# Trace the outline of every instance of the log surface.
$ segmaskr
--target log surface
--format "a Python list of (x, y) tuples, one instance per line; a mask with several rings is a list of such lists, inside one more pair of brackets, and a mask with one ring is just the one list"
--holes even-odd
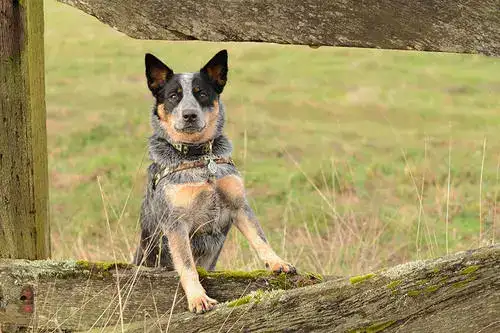
[(500, 4), (498, 0), (425, 0), (405, 1), (383, 0), (356, 1), (352, 0), (334, 1), (306, 0), (253, 0), (249, 1), (229, 0), (180, 0), (57, 0), (80, 9), (116, 29), (134, 38), (172, 40), (237, 41), (267, 42), (285, 44), (343, 46), (394, 49), (470, 53), (480, 53), (488, 55), (500, 55)]
[(412, 262), (363, 276), (321, 283), (316, 285), (287, 291), (276, 291), (258, 294), (245, 304), (232, 307), (224, 305), (210, 313), (200, 316), (183, 313), (173, 316), (170, 321), (166, 319), (131, 324), (125, 327), (127, 332), (161, 332), (168, 325), (171, 332), (368, 332), (409, 332), (416, 333), (443, 332), (466, 333), (500, 333), (500, 245), (432, 260)]
[[(168, 317), (173, 306), (173, 313), (183, 312), (187, 310), (187, 303), (175, 272), (170, 272), (163, 269), (153, 269), (125, 264), (77, 262), (71, 261), (65, 262), (14, 260), (0, 260), (0, 323), (4, 333), (17, 332), (15, 327), (32, 327), (39, 331), (62, 331), (66, 332), (81, 331), (124, 323), (139, 322), (153, 318), (158, 319)], [(265, 271), (253, 272), (200, 272), (201, 281), (208, 295), (222, 302), (237, 298), (256, 290), (288, 289), (320, 282), (319, 278), (313, 275), (287, 276), (283, 275), (277, 276)]]
[(123, 264), (119, 265), (40, 261), (0, 261), (0, 322), (4, 333), (16, 332), (19, 327), (51, 332), (60, 330), (65, 332), (84, 331), (107, 332), (117, 331), (136, 332), (165, 332), (168, 326), (169, 332), (222, 332), (233, 331), (256, 332), (282, 331), (291, 332), (470, 332), (497, 333), (500, 329), (500, 244), (436, 259), (413, 262), (357, 277), (328, 279), (322, 282), (310, 275), (284, 279), (280, 276), (271, 276), (264, 272), (203, 274), (202, 284), (206, 287), (208, 294), (223, 302), (212, 312), (202, 315), (194, 315), (185, 311), (186, 305), (179, 288), (178, 302), (170, 318), (170, 309), (179, 283), (174, 273), (156, 269), (140, 268)]

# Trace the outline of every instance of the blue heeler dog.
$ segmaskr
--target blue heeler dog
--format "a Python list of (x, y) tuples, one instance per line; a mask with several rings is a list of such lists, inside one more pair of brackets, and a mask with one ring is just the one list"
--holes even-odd
[(267, 268), (275, 272), (295, 273), (295, 268), (280, 258), (270, 246), (246, 198), (243, 181), (231, 158), (232, 145), (223, 132), (225, 110), (220, 97), (227, 80), (227, 50), (221, 50), (199, 72), (176, 74), (152, 54), (145, 55), (146, 74), (148, 86), (156, 100), (151, 119), (153, 134), (149, 140), (149, 155), (152, 162), (149, 168), (147, 189), (141, 209), (141, 241), (136, 253), (134, 263), (149, 266), (161, 266), (177, 272), (188, 301), (189, 310), (197, 314), (213, 309), (217, 301), (207, 296), (199, 280), (196, 265), (209, 270), (214, 269), (228, 232), (233, 224), (240, 230), (264, 262)]

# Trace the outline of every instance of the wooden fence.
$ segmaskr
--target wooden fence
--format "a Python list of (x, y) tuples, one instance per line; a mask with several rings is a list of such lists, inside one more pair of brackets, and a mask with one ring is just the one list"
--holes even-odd
[[(250, 41), (317, 46), (348, 46), (413, 50), (478, 53), (494, 56), (500, 55), (500, 6), (498, 0), (427, 0), (405, 1), (375, 0), (360, 1), (270, 0), (237, 1), (227, 0), (185, 1), (169, 0), (59, 0), (81, 9), (134, 38), (224, 41)], [(50, 257), (46, 120), (44, 90), (43, 0), (0, 0), (0, 258), (41, 259)], [(79, 328), (63, 324), (74, 322), (68, 317), (51, 316), (60, 321), (55, 324), (39, 313), (32, 317), (41, 301), (36, 295), (48, 295), (53, 281), (55, 290), (61, 290), (61, 276), (67, 276), (58, 271), (40, 273), (39, 262), (22, 262), (25, 268), (19, 269), (19, 262), (3, 261), (0, 266), (0, 331), (15, 330), (19, 326), (71, 331)], [(458, 287), (472, 285), (473, 289), (464, 289), (483, 297), (480, 290), (490, 290), (481, 304), (481, 298), (455, 298), (455, 300), (473, 300), (475, 305), (468, 310), (458, 311), (463, 320), (441, 307), (438, 313), (456, 318), (444, 326), (458, 332), (468, 323), (486, 332), (498, 326), (492, 318), (472, 310), (477, 308), (494, 314), (498, 323), (500, 297), (498, 275), (489, 276), (488, 271), (498, 268), (498, 248), (462, 256), (461, 263), (476, 262), (478, 274), (474, 275), (461, 274), (467, 267), (449, 269), (464, 279), (452, 280), (444, 274), (442, 282), (428, 286), (427, 290), (414, 292), (415, 296), (442, 290), (442, 286), (452, 287), (451, 280)], [(260, 307), (269, 312), (274, 305), (285, 311), (279, 304), (295, 309), (290, 317), (269, 317), (277, 326), (262, 325), (255, 329), (282, 328), (305, 315), (296, 308), (289, 295), (281, 294)], [(379, 314), (369, 322), (358, 322), (348, 327), (361, 331), (375, 331), (400, 327), (405, 319), (411, 322), (412, 316), (393, 319), (388, 313)], [(117, 270), (112, 273), (113, 281), (130, 278), (138, 271), (124, 270), (112, 265)], [(409, 298), (399, 299), (402, 305), (413, 304), (412, 290), (403, 290)], [(67, 274), (73, 278), (89, 277), (84, 270)], [(184, 317), (176, 317), (175, 326), (185, 330)], [(396, 287), (396, 280), (377, 280), (378, 288), (387, 283)], [(9, 313), (25, 313), (9, 318), (8, 326), (1, 326)], [(212, 317), (218, 320), (221, 313), (225, 316), (233, 312), (227, 308)], [(53, 303), (49, 307), (59, 313), (66, 313)], [(335, 289), (324, 289), (337, 294), (343, 285), (336, 285)], [(427, 309), (409, 308), (418, 311), (432, 311), (432, 301)], [(313, 290), (314, 298), (321, 300), (322, 295)], [(311, 310), (320, 312), (328, 310), (312, 306)], [(62, 269), (71, 263), (53, 264)], [(103, 282), (103, 290), (114, 287)], [(60, 293), (68, 299), (78, 296)], [(260, 282), (269, 285), (269, 280), (261, 278)], [(481, 321), (491, 326), (480, 327)], [(101, 271), (103, 280), (109, 277)], [(62, 300), (49, 298), (52, 303)], [(145, 328), (139, 324), (134, 330)], [(233, 293), (226, 299), (238, 296)]]

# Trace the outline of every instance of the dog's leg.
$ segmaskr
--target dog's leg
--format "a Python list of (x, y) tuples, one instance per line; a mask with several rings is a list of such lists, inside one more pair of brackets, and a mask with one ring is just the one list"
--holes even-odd
[(217, 262), (219, 256), (226, 238), (226, 234), (217, 232), (216, 233), (206, 234), (191, 236), (191, 246), (193, 250), (193, 254), (195, 261), (196, 266), (201, 267), (209, 271), (213, 271)]
[(274, 251), (266, 240), (264, 233), (255, 215), (247, 203), (245, 206), (237, 211), (234, 221), (234, 223), (237, 227), (247, 239), (258, 255), (265, 263), (266, 267), (274, 272), (279, 273), (283, 272), (288, 273), (296, 273), (295, 267), (281, 259)]
[(175, 269), (180, 277), (180, 281), (188, 301), (189, 310), (195, 313), (202, 313), (213, 309), (217, 303), (217, 301), (207, 296), (205, 291), (199, 280), (199, 276), (195, 264), (192, 253), (188, 232), (181, 227), (179, 227), (174, 230), (167, 231), (166, 234), (168, 240), (170, 252)]
[(140, 265), (142, 264), (143, 256), (143, 250), (141, 244), (139, 244), (139, 245), (136, 249), (133, 260), (133, 262), (131, 262), (135, 265)]
[(136, 251), (134, 262), (135, 265), (143, 265), (149, 267), (153, 267), (158, 266), (158, 246), (159, 242), (157, 236), (153, 236), (148, 230), (143, 229), (141, 233), (141, 238), (139, 246)]

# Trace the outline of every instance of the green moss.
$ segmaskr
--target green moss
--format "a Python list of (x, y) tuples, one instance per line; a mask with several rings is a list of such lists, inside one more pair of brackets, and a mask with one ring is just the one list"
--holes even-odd
[(228, 303), (228, 307), (235, 307), (243, 305), (248, 303), (252, 300), (252, 296), (248, 295), (247, 295), (232, 301)]
[(313, 280), (324, 281), (324, 277), (320, 274), (311, 272), (306, 272), (305, 271), (304, 276)]
[(77, 268), (90, 271), (94, 274), (99, 274), (103, 276), (111, 276), (111, 271), (115, 269), (128, 269), (134, 267), (133, 265), (127, 263), (121, 262), (90, 262), (83, 260), (79, 260), (74, 264)]
[(120, 269), (126, 269), (131, 268), (134, 266), (133, 265), (123, 262), (90, 262), (83, 260), (78, 260), (75, 265), (79, 268), (91, 270), (106, 271), (117, 268)]
[(418, 296), (423, 292), (419, 290), (410, 290), (412, 291), (408, 291), (407, 294), (409, 296), (415, 297)]
[(90, 262), (83, 260), (79, 260), (75, 262), (77, 267), (82, 269), (86, 269), (90, 270), (91, 266)]
[(200, 278), (208, 277), (209, 274), (207, 270), (202, 267), (197, 267), (197, 271)]
[(447, 277), (442, 277), (438, 282), (438, 284), (442, 284), (441, 285), (446, 283), (448, 279)]
[(477, 271), (480, 267), (479, 265), (471, 265), (461, 270), (460, 273), (463, 275), (471, 274)]
[(423, 280), (418, 280), (416, 283), (419, 285), (424, 285), (428, 283), (430, 281), (427, 279), (421, 279)]
[(454, 283), (452, 285), (453, 288), (461, 288), (465, 286), (465, 284), (466, 286), (468, 282), (465, 280), (466, 281), (462, 281)]
[(282, 274), (277, 275), (268, 281), (270, 285), (271, 285), (273, 289), (281, 289), (285, 290), (290, 289), (293, 285), (293, 284), (285, 273), (280, 273)]
[(349, 280), (352, 285), (357, 284), (365, 281), (374, 277), (376, 275), (373, 273), (369, 273), (369, 274), (357, 276), (351, 277)]
[(351, 332), (349, 333), (374, 333), (382, 331), (387, 328), (391, 326), (396, 322), (394, 321), (385, 321), (387, 322), (382, 322), (378, 323), (365, 327), (349, 331)]
[(462, 281), (457, 282), (452, 284), (452, 287), (457, 288), (462, 288), (466, 286), (469, 283), (475, 280), (477, 278), (475, 277), (471, 277), (467, 279)]
[(395, 280), (391, 282), (386, 286), (386, 287), (392, 290), (394, 290), (403, 282), (400, 280)]
[(240, 279), (253, 280), (260, 278), (265, 278), (272, 289), (284, 289), (284, 290), (296, 287), (301, 287), (316, 284), (323, 281), (323, 277), (321, 275), (314, 273), (305, 273), (301, 275), (295, 275), (291, 276), (286, 274), (287, 273), (276, 274), (270, 271), (265, 270), (243, 271), (211, 271), (209, 272), (203, 268), (197, 266), (197, 270), (200, 278)]
[(439, 285), (432, 285), (434, 286), (429, 286), (425, 288), (425, 292), (430, 293), (434, 292), (441, 288), (443, 286)]
[(264, 292), (260, 289), (250, 294), (234, 300), (229, 302), (227, 306), (230, 307), (235, 307), (243, 305), (252, 302), (255, 304), (261, 303), (260, 302), (264, 296)]
[(213, 271), (209, 272), (201, 267), (197, 267), (198, 275), (199, 273), (200, 278), (223, 278), (246, 279), (254, 279), (262, 277), (272, 277), (273, 273), (269, 271), (265, 270), (243, 271)]

